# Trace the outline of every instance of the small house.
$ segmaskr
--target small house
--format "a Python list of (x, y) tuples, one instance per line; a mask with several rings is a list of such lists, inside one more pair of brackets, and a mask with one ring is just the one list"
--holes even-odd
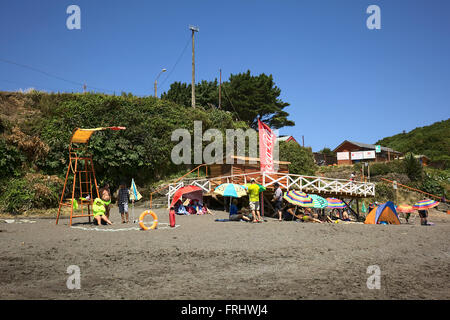
[(346, 140), (333, 150), (337, 156), (337, 165), (351, 165), (358, 162), (384, 162), (399, 159), (402, 153), (386, 147), (381, 146), (378, 151), (376, 145), (357, 142), (353, 141)]

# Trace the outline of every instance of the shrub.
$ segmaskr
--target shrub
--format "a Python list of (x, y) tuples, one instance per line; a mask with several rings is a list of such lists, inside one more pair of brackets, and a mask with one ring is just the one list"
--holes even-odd
[(418, 181), (422, 179), (422, 177), (423, 171), (422, 166), (418, 160), (416, 159), (412, 153), (409, 153), (405, 156), (404, 161), (405, 169), (406, 173), (412, 182), (413, 181)]
[(311, 148), (306, 148), (301, 146), (294, 142), (281, 142), (279, 146), (279, 156), (281, 161), (288, 161), (292, 163), (289, 166), (289, 172), (293, 174), (311, 175), (315, 174), (316, 166), (314, 162), (314, 157)]
[(0, 179), (13, 176), (18, 176), (20, 173), (20, 168), (24, 159), (24, 158), (17, 148), (13, 146), (7, 144), (5, 140), (0, 139)]
[(383, 183), (377, 183), (375, 187), (375, 196), (374, 201), (380, 202), (393, 201), (395, 200), (395, 192), (391, 184)]
[(64, 182), (59, 178), (55, 176), (46, 176), (39, 174), (30, 173), (23, 177), (10, 179), (6, 182), (4, 179), (0, 192), (0, 211), (12, 214), (21, 214), (33, 208), (36, 209), (44, 209), (58, 206), (60, 193)]

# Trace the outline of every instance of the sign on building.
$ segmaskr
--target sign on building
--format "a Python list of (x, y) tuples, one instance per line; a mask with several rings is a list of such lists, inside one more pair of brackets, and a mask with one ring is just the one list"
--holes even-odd
[(337, 152), (337, 160), (349, 160), (349, 152)]
[(376, 145), (375, 147), (375, 151), (376, 153), (380, 153), (381, 151), (381, 145)]
[(366, 159), (374, 159), (376, 158), (375, 151), (371, 150), (372, 151), (364, 151), (363, 154), (363, 158)]
[(362, 160), (364, 155), (364, 152), (360, 151), (358, 152), (351, 152), (351, 160)]

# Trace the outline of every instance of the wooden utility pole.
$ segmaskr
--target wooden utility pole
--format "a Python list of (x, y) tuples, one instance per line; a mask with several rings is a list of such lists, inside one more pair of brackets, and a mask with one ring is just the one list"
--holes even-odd
[(192, 101), (191, 103), (193, 108), (195, 108), (195, 54), (194, 37), (194, 33), (199, 31), (199, 28), (194, 26), (189, 26), (189, 28), (192, 32), (192, 94), (191, 92), (192, 97)]
[(219, 109), (221, 109), (221, 69), (218, 70), (220, 71), (219, 78)]

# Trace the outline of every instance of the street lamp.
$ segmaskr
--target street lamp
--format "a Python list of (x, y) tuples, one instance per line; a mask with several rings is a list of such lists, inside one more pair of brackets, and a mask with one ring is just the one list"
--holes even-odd
[(167, 71), (164, 67), (161, 72), (160, 72), (155, 80), (154, 87), (154, 95), (156, 99), (157, 96), (157, 80), (162, 73)]

